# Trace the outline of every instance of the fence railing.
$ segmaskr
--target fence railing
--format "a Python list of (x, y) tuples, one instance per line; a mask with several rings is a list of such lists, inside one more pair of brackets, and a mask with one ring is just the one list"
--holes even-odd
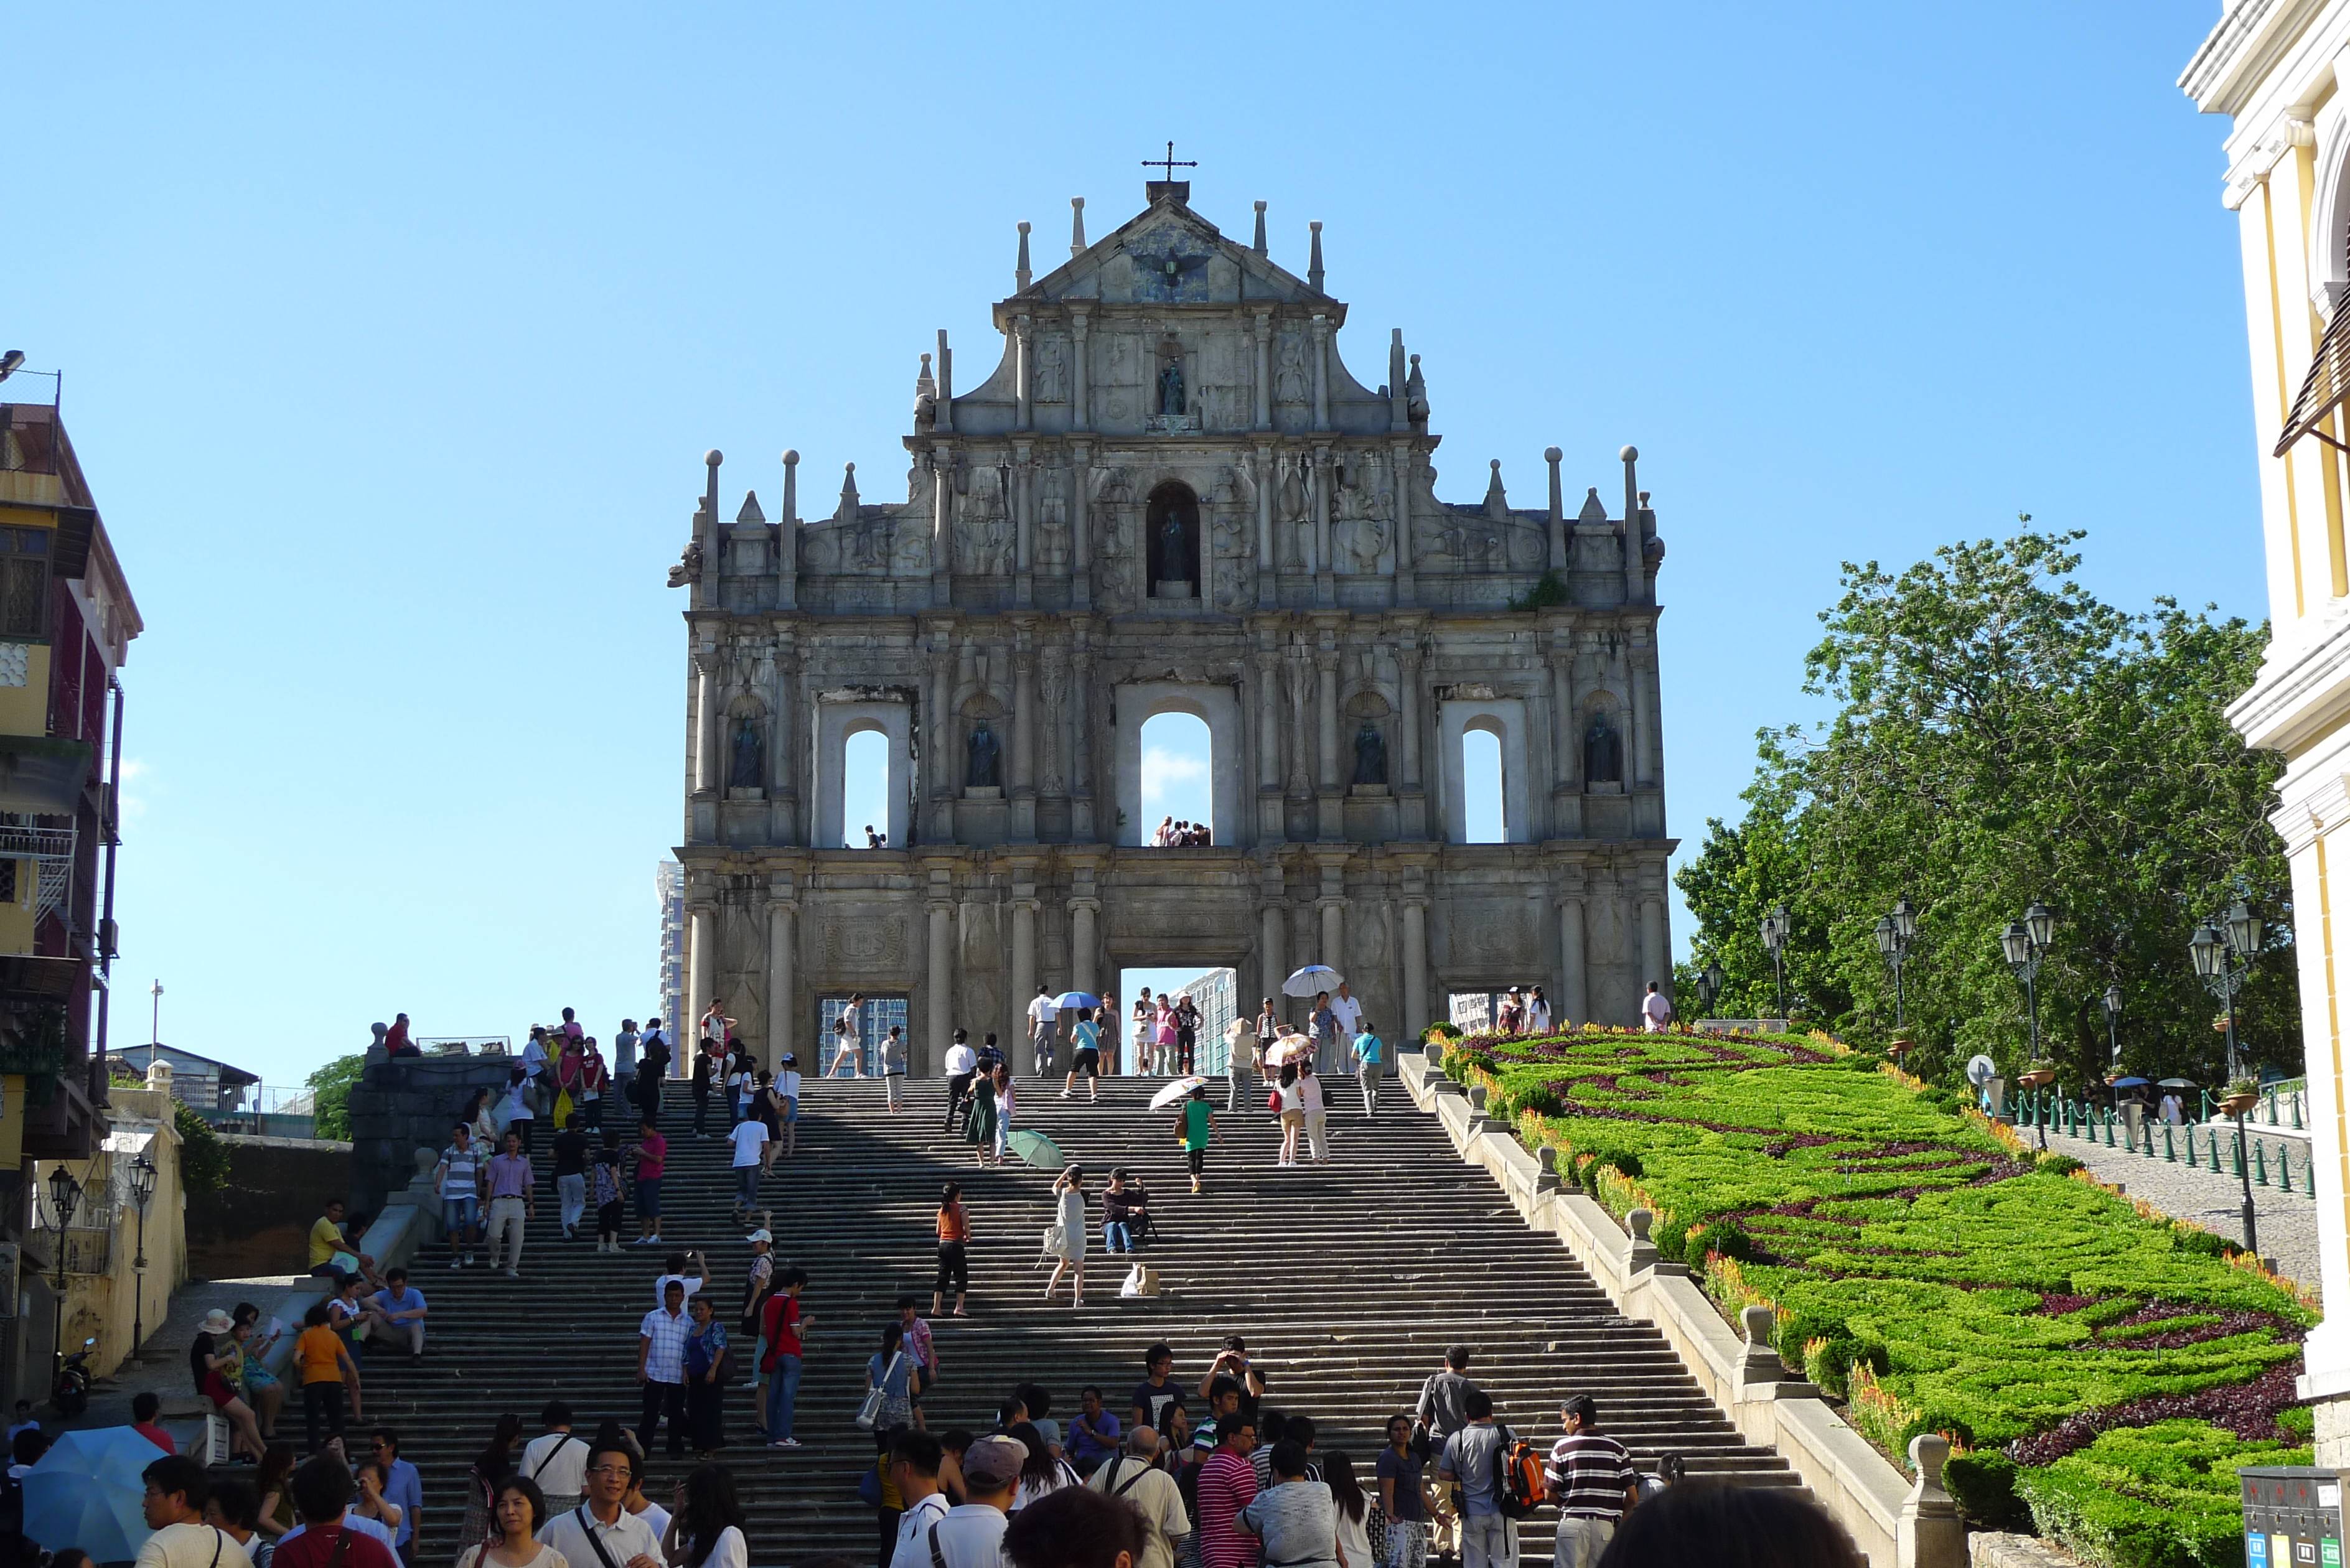
[(2020, 1130), (2081, 1140), (2220, 1174), (2242, 1181), (2249, 1165), (2251, 1184), (2315, 1198), (2314, 1171), (2310, 1153), (2302, 1140), (2247, 1134), (2241, 1141), (2232, 1120), (2214, 1116), (2196, 1123), (2171, 1124), (2147, 1116), (2135, 1119), (2112, 1107), (2071, 1099), (2052, 1090), (2024, 1090), (2014, 1104), (2015, 1124)]

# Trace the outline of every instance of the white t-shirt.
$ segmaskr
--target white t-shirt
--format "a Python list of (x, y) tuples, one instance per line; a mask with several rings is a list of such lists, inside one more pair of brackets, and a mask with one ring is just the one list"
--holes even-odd
[(967, 1044), (958, 1043), (950, 1046), (944, 1057), (945, 1069), (949, 1075), (961, 1075), (975, 1071), (977, 1059), (975, 1051)]
[[(1530, 1002), (1527, 1014), (1529, 1033), (1546, 1033), (1550, 1025), (1550, 1009), (1546, 1001), (1537, 999)], [(1342, 1533), (1346, 1526), (1343, 1511), (1340, 1518)]]
[[(657, 1542), (666, 1534), (671, 1520), (671, 1512), (649, 1501), (643, 1511), (633, 1516), (650, 1526)], [(722, 1535), (720, 1545), (714, 1551), (723, 1551), (725, 1534), (734, 1534), (737, 1556), (734, 1561), (737, 1568), (741, 1568), (746, 1554), (746, 1548), (739, 1533), (730, 1526)]]
[(213, 1563), (216, 1545), (218, 1549), (218, 1568), (251, 1568), (251, 1558), (244, 1549), (232, 1537), (212, 1526), (195, 1523), (177, 1523), (166, 1526), (150, 1535), (136, 1555), (137, 1568), (206, 1568)]
[[(1001, 1542), (1009, 1521), (1004, 1513), (990, 1505), (968, 1503), (953, 1507), (935, 1524), (937, 1546), (947, 1568), (1003, 1568), (1004, 1562)], [(923, 1532), (921, 1566), (929, 1563), (929, 1529)]]
[[(656, 1307), (665, 1306), (665, 1291), (671, 1282), (681, 1283), (686, 1298), (689, 1302), (706, 1282), (702, 1276), (666, 1273), (657, 1278), (654, 1283), (654, 1300)], [(566, 1490), (546, 1485), (543, 1481), (541, 1490), (554, 1491)], [(578, 1463), (584, 1479), (584, 1452)], [(525, 1449), (525, 1460), (529, 1459), (531, 1449)], [(576, 1491), (581, 1489), (576, 1487), (568, 1490)], [(526, 1465), (524, 1473), (529, 1473)], [(535, 1441), (531, 1448), (537, 1447)]]
[[(568, 1432), (549, 1432), (531, 1440), (525, 1448), (518, 1473), (536, 1481), (544, 1493), (558, 1496), (578, 1496), (583, 1492), (585, 1468), (588, 1447), (585, 1440)], [(689, 1291), (700, 1282), (688, 1280)]]
[(769, 1139), (764, 1123), (754, 1118), (737, 1124), (728, 1136), (733, 1146), (733, 1168), (739, 1168), (760, 1163), (760, 1149)]
[(739, 1104), (746, 1106), (751, 1103), (755, 1086), (755, 1078), (750, 1071), (744, 1070), (733, 1075), (728, 1081), (734, 1092)]
[(802, 1074), (795, 1070), (785, 1070), (775, 1075), (773, 1086), (777, 1094), (787, 1099), (796, 1100), (801, 1095)]
[(935, 1492), (917, 1502), (901, 1514), (895, 1543), (889, 1568), (931, 1568), (927, 1539), (928, 1527), (942, 1520), (951, 1505), (943, 1493)]
[(1050, 1024), (1056, 1019), (1058, 1011), (1057, 1004), (1049, 997), (1040, 993), (1032, 1000), (1028, 1008), (1028, 1016), (1035, 1024)]
[[(704, 1562), (704, 1568), (748, 1568), (747, 1547), (742, 1532), (736, 1526), (725, 1526)], [(650, 1505), (647, 1515), (657, 1511), (657, 1505)], [(666, 1534), (666, 1521), (661, 1532)]]
[(534, 1038), (527, 1042), (522, 1054), (522, 1062), (528, 1075), (533, 1078), (538, 1076), (546, 1061), (546, 1052), (540, 1041)]
[(1329, 1010), (1337, 1023), (1339, 1038), (1350, 1038), (1358, 1033), (1362, 1010), (1359, 999), (1334, 994), (1328, 1004)]
[(1661, 992), (1651, 992), (1647, 994), (1642, 1003), (1642, 1011), (1648, 1019), (1661, 1023), (1671, 1017), (1671, 1004)]

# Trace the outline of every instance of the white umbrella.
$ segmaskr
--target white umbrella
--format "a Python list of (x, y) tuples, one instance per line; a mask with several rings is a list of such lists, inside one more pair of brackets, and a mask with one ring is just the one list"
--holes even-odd
[(1173, 1079), (1151, 1098), (1149, 1108), (1153, 1111), (1163, 1110), (1190, 1096), (1194, 1090), (1205, 1086), (1207, 1080), (1202, 1076), (1193, 1075)]
[(1310, 998), (1322, 992), (1333, 990), (1345, 980), (1342, 974), (1326, 965), (1310, 964), (1295, 971), (1284, 982), (1282, 989), (1284, 995), (1300, 998)]

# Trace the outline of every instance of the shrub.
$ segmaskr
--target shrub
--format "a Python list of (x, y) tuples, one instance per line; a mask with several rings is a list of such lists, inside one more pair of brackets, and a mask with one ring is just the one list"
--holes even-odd
[(1754, 1251), (1752, 1244), (1745, 1231), (1734, 1221), (1718, 1220), (1702, 1228), (1689, 1239), (1686, 1248), (1687, 1256), (1701, 1260), (1710, 1255), (1716, 1255), (1740, 1262), (1752, 1260)]
[(2029, 1533), (2033, 1526), (2031, 1514), (2016, 1487), (2017, 1467), (2012, 1459), (1997, 1449), (1953, 1453), (1943, 1471), (1945, 1483), (1970, 1529)]
[(306, 1085), (314, 1092), (315, 1134), (320, 1139), (348, 1139), (351, 1137), (348, 1101), (352, 1087), (358, 1083), (366, 1064), (363, 1053), (336, 1058), (307, 1076)]
[(2042, 1534), (2092, 1562), (2119, 1568), (2218, 1568), (2243, 1562), (2239, 1469), (2246, 1465), (2308, 1465), (2310, 1449), (2244, 1442), (2227, 1430), (2201, 1421), (2180, 1420), (2106, 1432), (2094, 1443), (2043, 1468), (2019, 1469), (2014, 1482)]
[(2084, 1163), (2072, 1156), (2053, 1153), (2042, 1155), (2037, 1161), (2037, 1168), (2044, 1173), (2055, 1175), (2068, 1175), (2074, 1171), (2085, 1169)]
[(172, 1108), (174, 1127), (182, 1140), (180, 1154), (182, 1185), (186, 1193), (198, 1197), (213, 1192), (226, 1182), (230, 1167), (229, 1150), (215, 1130), (187, 1104), (174, 1100)]

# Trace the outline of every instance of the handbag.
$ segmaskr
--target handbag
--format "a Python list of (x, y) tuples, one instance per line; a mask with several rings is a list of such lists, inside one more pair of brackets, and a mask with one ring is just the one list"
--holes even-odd
[(856, 1423), (860, 1429), (869, 1432), (876, 1430), (887, 1396), (887, 1386), (899, 1362), (904, 1359), (904, 1352), (900, 1350), (895, 1353), (873, 1388), (868, 1393), (856, 1417)]
[(1069, 1247), (1069, 1240), (1066, 1228), (1056, 1220), (1045, 1228), (1042, 1240), (1044, 1251), (1055, 1257), (1066, 1257)]

